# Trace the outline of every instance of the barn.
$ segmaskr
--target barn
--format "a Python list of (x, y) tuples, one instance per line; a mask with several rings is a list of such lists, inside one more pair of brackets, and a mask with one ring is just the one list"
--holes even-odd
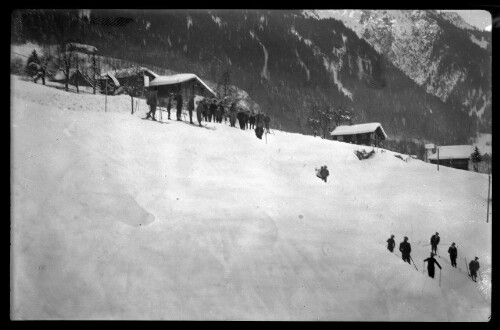
[(334, 140), (343, 142), (369, 146), (374, 146), (379, 147), (381, 141), (387, 139), (387, 136), (380, 123), (363, 123), (365, 124), (349, 125), (345, 125), (337, 126), (330, 134)]

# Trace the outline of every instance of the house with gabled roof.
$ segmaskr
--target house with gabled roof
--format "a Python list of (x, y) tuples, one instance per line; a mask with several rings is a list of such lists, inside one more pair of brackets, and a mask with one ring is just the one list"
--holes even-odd
[(341, 142), (352, 143), (362, 145), (379, 147), (381, 141), (387, 139), (387, 135), (384, 130), (380, 123), (363, 123), (365, 124), (349, 125), (345, 125), (337, 126), (330, 134), (333, 139)]

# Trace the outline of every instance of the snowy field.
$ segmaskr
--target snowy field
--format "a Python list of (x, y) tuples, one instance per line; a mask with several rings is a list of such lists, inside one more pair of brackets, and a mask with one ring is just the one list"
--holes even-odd
[[(413, 159), (405, 162), (378, 148), (374, 157), (360, 162), (353, 151), (363, 147), (275, 130), (259, 141), (252, 130), (243, 131), (225, 124), (208, 123), (206, 128), (168, 120), (165, 112), (161, 123), (143, 119), (147, 107), (142, 99), (137, 113), (131, 116), (129, 96), (108, 96), (108, 111), (104, 113), (104, 95), (68, 92), (11, 76), (11, 197), (12, 208), (11, 319), (300, 320), (389, 321), (488, 321), (491, 311), (491, 220), (486, 224), (488, 175), (432, 165)], [(440, 234), (441, 277), (438, 269), (433, 280), (423, 273), (423, 259), (430, 255), (429, 239), (437, 230)], [(402, 261), (399, 251), (392, 254), (386, 249), (386, 240), (394, 233), (397, 245), (408, 235), (416, 268)], [(479, 256), (480, 275), (476, 284), (468, 278), (464, 263)], [(446, 251), (453, 241), (458, 244), (458, 269), (452, 268)], [(327, 184), (316, 177), (314, 169), (326, 164), (331, 172)]]

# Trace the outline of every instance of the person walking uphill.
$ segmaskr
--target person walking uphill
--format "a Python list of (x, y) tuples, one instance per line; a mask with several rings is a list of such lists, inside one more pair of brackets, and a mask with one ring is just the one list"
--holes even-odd
[(448, 250), (449, 255), (450, 253), (450, 257), (451, 265), (456, 268), (457, 266), (456, 262), (457, 256), (457, 250), (454, 241)]
[(192, 120), (193, 112), (193, 111), (195, 108), (194, 104), (194, 100), (195, 96), (193, 95), (192, 95), (189, 100), (188, 103), (188, 109), (190, 121), (191, 124), (194, 124)]
[(437, 254), (437, 245), (439, 244), (440, 240), (439, 234), (437, 231), (436, 234), (431, 236), (431, 237), (430, 241), (432, 250), (430, 251), (433, 252), (435, 254)]
[(270, 134), (270, 130), (269, 126), (270, 122), (270, 117), (266, 114), (264, 118), (265, 127), (268, 134), (269, 132)]
[(426, 261), (427, 262), (428, 262), (427, 268), (429, 277), (434, 278), (435, 271), (434, 264), (435, 264), (441, 269), (442, 269), (439, 263), (434, 259), (434, 255), (435, 255), (432, 251), (430, 254), (430, 257), (424, 260), (424, 265)]
[(406, 242), (408, 241), (408, 237), (404, 236), (404, 241), (400, 243), (399, 250), (402, 254), (402, 257), (403, 261), (407, 262), (410, 264), (411, 264), (410, 259), (411, 247), (410, 243)]
[(393, 250), (395, 246), (394, 235), (391, 235), (391, 236), (387, 241), (388, 244), (387, 247), (390, 252), (393, 252)]
[(175, 98), (177, 110), (177, 121), (181, 121), (181, 117), (183, 102), (182, 96), (180, 92), (176, 95), (176, 97)]
[(480, 258), (476, 257), (475, 256), (475, 260), (472, 260), (469, 264), (470, 275), (473, 281), (476, 282), (477, 274), (478, 269), (479, 271), (480, 266), (478, 261), (476, 261)]
[(153, 89), (149, 91), (147, 97), (147, 103), (150, 107), (150, 111), (148, 112), (146, 118), (144, 119), (152, 118), (153, 121), (156, 121), (155, 116), (156, 108), (158, 103), (157, 90), (155, 89)]
[(197, 101), (196, 113), (198, 124), (199, 122), (199, 126), (202, 126), (201, 122), (202, 120), (203, 108), (204, 110), (203, 100), (198, 100), (200, 101)]

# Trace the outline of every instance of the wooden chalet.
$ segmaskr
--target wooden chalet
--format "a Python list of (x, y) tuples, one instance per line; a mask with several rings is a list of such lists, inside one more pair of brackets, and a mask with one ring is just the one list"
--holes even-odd
[[(449, 146), (436, 146), (436, 152), (428, 156), (429, 163), (437, 164), (458, 169), (474, 171), (474, 165), (472, 161), (471, 156), (474, 151), (475, 147), (474, 145), (453, 145)], [(482, 154), (483, 161), (477, 164), (478, 172), (483, 173), (487, 173), (491, 172), (491, 148)]]
[(330, 134), (333, 139), (341, 142), (352, 143), (362, 145), (379, 147), (381, 141), (387, 139), (387, 136), (380, 123), (363, 123), (365, 124), (351, 125), (347, 125), (337, 126)]
[(181, 74), (177, 74), (165, 76), (158, 76), (151, 80), (147, 76), (145, 79), (145, 86), (150, 90), (157, 90), (159, 102), (159, 104), (164, 104), (166, 99), (167, 99), (171, 93), (176, 94), (180, 92), (184, 100), (186, 100), (192, 95), (196, 95), (209, 98), (216, 97), (216, 93), (204, 82), (199, 77), (194, 74), (188, 73), (183, 73)]

